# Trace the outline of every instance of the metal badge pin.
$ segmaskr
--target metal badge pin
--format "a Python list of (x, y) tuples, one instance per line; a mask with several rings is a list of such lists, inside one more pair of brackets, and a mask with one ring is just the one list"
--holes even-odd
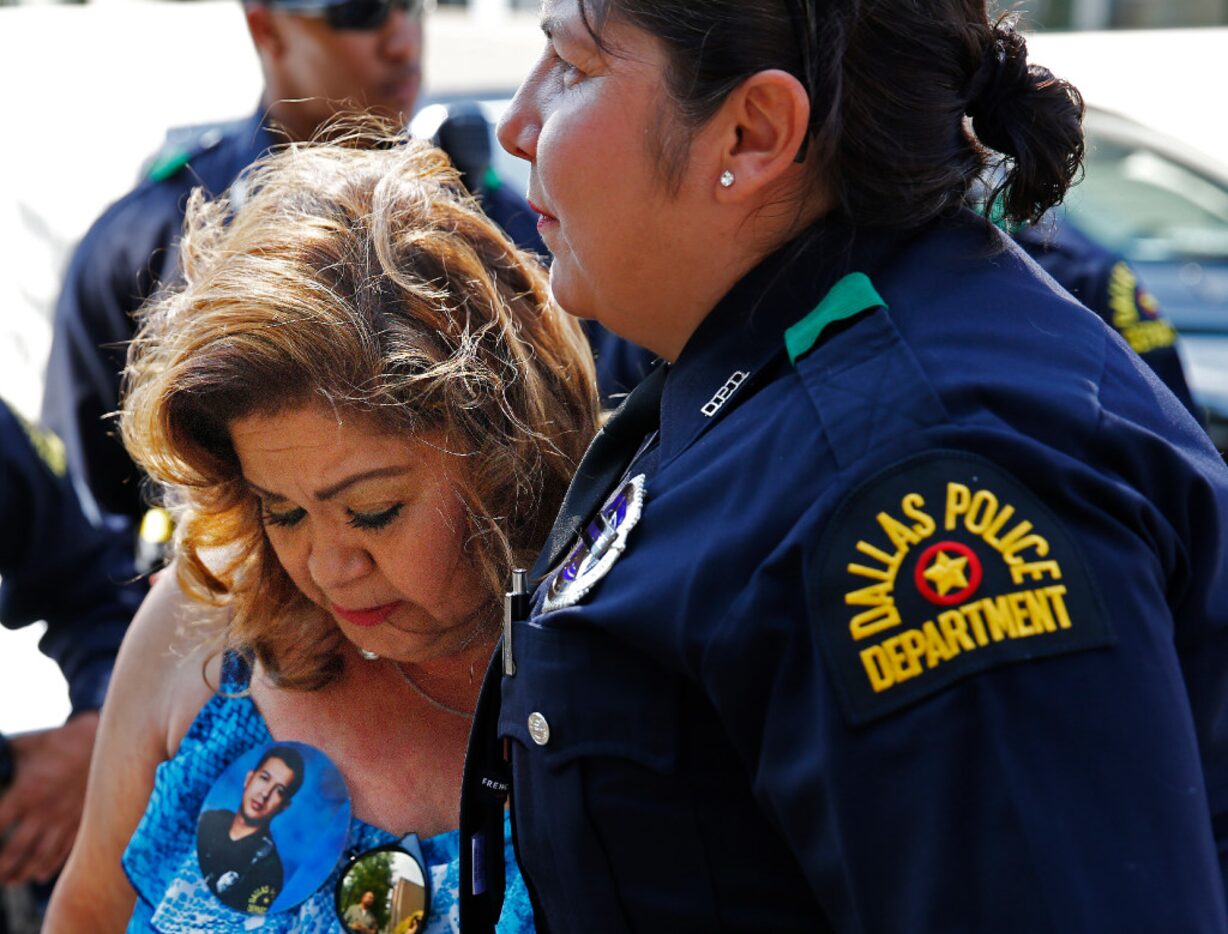
[(513, 568), (510, 589), (505, 595), (502, 656), (503, 660), (503, 672), (506, 677), (513, 677), (516, 673), (512, 637), (513, 623), (527, 619), (529, 614), (530, 596), (528, 589), (527, 570)]
[(618, 528), (607, 514), (603, 511), (598, 514), (597, 519), (601, 526), (601, 531), (591, 544), (590, 553), (593, 560), (598, 560), (605, 554), (616, 539), (618, 534)]

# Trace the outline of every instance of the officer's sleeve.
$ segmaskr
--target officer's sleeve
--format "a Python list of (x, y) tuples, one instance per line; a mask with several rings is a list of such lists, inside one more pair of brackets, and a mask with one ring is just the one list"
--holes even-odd
[(101, 510), (137, 520), (142, 510), (137, 472), (118, 438), (111, 415), (118, 409), (120, 385), (127, 345), (134, 333), (133, 313), (154, 289), (156, 267), (167, 260), (166, 247), (175, 231), (173, 220), (157, 221), (162, 207), (148, 196), (141, 202), (120, 201), (93, 226), (76, 250), (70, 262), (54, 314), (52, 345), (47, 371), (42, 421), (63, 439), (75, 475)]
[(1111, 325), (1199, 422), (1205, 426), (1205, 416), (1193, 400), (1178, 350), (1178, 336), (1176, 328), (1165, 316), (1157, 299), (1142, 283), (1133, 267), (1124, 258), (1113, 256), (1098, 268), (1089, 287), (1086, 303)]
[(68, 683), (73, 712), (99, 708), (104, 697), (114, 660), (128, 623), (139, 604), (144, 588), (135, 582), (127, 534), (93, 526), (84, 515), (65, 470), (63, 447), (53, 435), (36, 431), (0, 403), (0, 518), (5, 532), (0, 542), (0, 620), (7, 628), (18, 628), (41, 618), (47, 621), (47, 629), (39, 648), (58, 664)]
[(1214, 831), (1224, 837), (1228, 675), (1227, 493), (1210, 450), (1183, 460), (1159, 442), (1129, 469), (1155, 470), (1168, 489), (1148, 493), (1015, 435), (945, 431), (921, 439), (911, 452), (869, 459), (815, 501), (720, 621), (705, 631), (700, 678), (746, 767), (756, 796), (796, 855), (814, 891), (839, 930), (926, 931), (1223, 930), (1228, 923)]

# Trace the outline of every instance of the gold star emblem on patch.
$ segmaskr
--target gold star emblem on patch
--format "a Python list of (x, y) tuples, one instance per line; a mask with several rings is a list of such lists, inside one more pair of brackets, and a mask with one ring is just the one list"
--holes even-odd
[(944, 596), (953, 591), (964, 590), (970, 585), (967, 576), (968, 557), (964, 556), (953, 558), (944, 551), (939, 551), (930, 567), (924, 571), (923, 576), (932, 583), (940, 596)]

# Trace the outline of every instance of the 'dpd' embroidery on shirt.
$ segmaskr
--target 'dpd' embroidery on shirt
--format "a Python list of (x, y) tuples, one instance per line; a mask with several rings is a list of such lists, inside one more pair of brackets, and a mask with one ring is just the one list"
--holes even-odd
[(908, 458), (853, 489), (835, 513), (822, 544), (817, 623), (824, 650), (847, 718), (855, 725), (879, 718), (989, 668), (1114, 644), (1115, 639), (1078, 546), (1039, 496), (986, 458), (942, 450)]

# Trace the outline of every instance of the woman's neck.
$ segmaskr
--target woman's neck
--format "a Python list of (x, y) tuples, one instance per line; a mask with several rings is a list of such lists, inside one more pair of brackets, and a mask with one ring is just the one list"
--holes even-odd
[(481, 685), (495, 645), (494, 636), (480, 636), (459, 651), (445, 657), (418, 662), (400, 662), (389, 660), (407, 684), (427, 702), (447, 711), (473, 713)]

